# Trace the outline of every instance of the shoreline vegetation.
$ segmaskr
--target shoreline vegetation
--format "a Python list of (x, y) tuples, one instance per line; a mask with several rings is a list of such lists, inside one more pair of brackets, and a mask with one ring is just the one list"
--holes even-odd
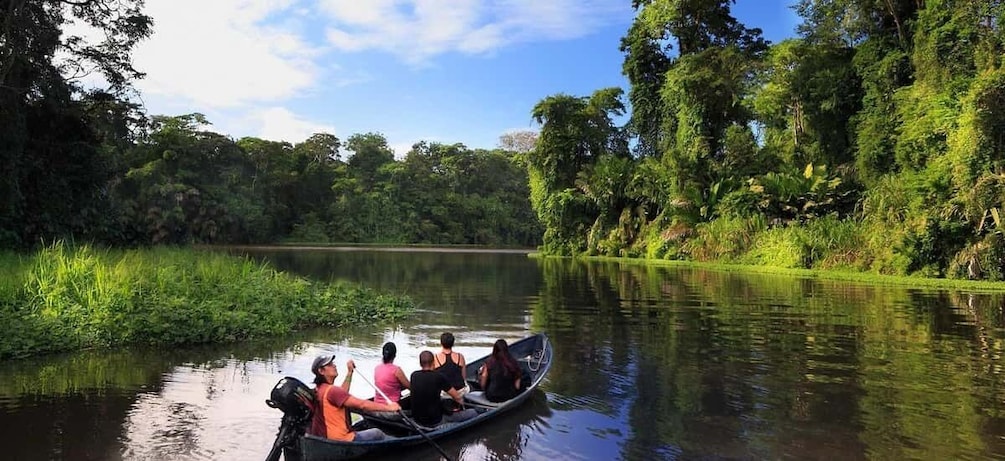
[(360, 251), (358, 250), (393, 252), (432, 252), (455, 253), (507, 253), (528, 254), (538, 251), (533, 248), (509, 246), (494, 246), (463, 244), (387, 244), (365, 243), (361, 244), (353, 243), (310, 243), (299, 242), (295, 243), (261, 244), (226, 245), (196, 245), (195, 248), (222, 248), (264, 250), (307, 250), (330, 251)]
[(630, 86), (600, 88), (585, 95), (556, 94), (545, 97), (532, 108), (532, 118), (541, 128), (534, 148), (526, 154), (532, 206), (544, 228), (541, 252), (552, 255), (630, 257), (652, 260), (680, 260), (963, 280), (1005, 281), (1005, 50), (1005, 4), (988, 0), (922, 2), (904, 1), (800, 0), (792, 7), (800, 19), (795, 37), (771, 44), (754, 24), (744, 24), (731, 13), (732, 0), (634, 1), (635, 16), (620, 42), (622, 70)]
[(980, 292), (1005, 292), (1005, 282), (997, 281), (954, 279), (914, 276), (891, 275), (867, 272), (857, 272), (848, 270), (796, 268), (724, 262), (704, 262), (684, 260), (651, 259), (630, 257), (592, 256), (587, 255), (567, 256), (550, 255), (539, 251), (528, 253), (528, 257), (536, 259), (569, 258), (588, 261), (605, 262), (656, 267), (670, 267), (693, 268), (715, 271), (775, 275), (825, 280), (855, 282), (876, 286), (892, 286), (922, 289), (953, 289)]
[(0, 360), (56, 352), (127, 345), (186, 345), (215, 342), (229, 342), (279, 335), (307, 328), (391, 321), (405, 316), (415, 308), (414, 302), (408, 297), (387, 294), (350, 284), (314, 282), (273, 269), (268, 265), (235, 256), (177, 247), (164, 247), (126, 250), (97, 248), (87, 245), (77, 246), (56, 242), (30, 254), (0, 252)]

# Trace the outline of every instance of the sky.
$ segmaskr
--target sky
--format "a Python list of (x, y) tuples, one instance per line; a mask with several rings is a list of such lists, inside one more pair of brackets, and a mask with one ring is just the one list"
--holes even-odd
[[(623, 56), (617, 47), (635, 15), (630, 0), (146, 0), (146, 13), (154, 19), (154, 34), (133, 50), (134, 65), (147, 76), (135, 84), (149, 115), (177, 115), (200, 112), (213, 124), (208, 129), (237, 138), (249, 136), (297, 143), (317, 132), (328, 132), (344, 140), (354, 133), (381, 132), (399, 156), (418, 141), (465, 144), (470, 148), (496, 148), (499, 136), (509, 131), (536, 129), (529, 112), (542, 98), (559, 93), (586, 97), (599, 88), (617, 86), (629, 90), (621, 71)], [(737, 0), (732, 12), (744, 25), (761, 28), (772, 43), (794, 36), (798, 18), (789, 7), (795, 0)]]

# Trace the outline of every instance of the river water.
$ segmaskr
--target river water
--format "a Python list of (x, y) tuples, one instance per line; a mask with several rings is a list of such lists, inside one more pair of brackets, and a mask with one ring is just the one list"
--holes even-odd
[[(264, 341), (171, 350), (141, 349), (84, 352), (0, 363), (0, 435), (5, 459), (132, 460), (227, 460), (264, 459), (275, 436), (281, 413), (263, 404), (273, 386), (283, 375), (310, 381), (309, 363), (318, 354), (336, 353), (342, 369), (349, 358), (370, 378), (384, 341), (395, 341), (399, 352), (396, 362), (408, 373), (418, 368), (418, 352), (437, 349), (440, 332), (451, 331), (457, 336), (456, 350), (473, 359), (488, 353), (495, 338), (517, 339), (531, 332), (546, 332), (552, 340), (556, 360), (539, 393), (519, 410), (440, 443), (449, 454), (463, 460), (842, 459), (1005, 459), (1005, 296), (996, 294), (873, 286), (844, 282), (689, 268), (530, 259), (522, 252), (351, 249), (269, 250), (233, 250), (317, 280), (345, 280), (408, 295), (420, 302), (420, 310), (398, 325), (360, 325), (340, 330), (316, 330)], [(437, 451), (422, 447), (384, 459), (437, 460)], [(360, 398), (374, 395), (363, 380), (356, 379), (351, 392)]]

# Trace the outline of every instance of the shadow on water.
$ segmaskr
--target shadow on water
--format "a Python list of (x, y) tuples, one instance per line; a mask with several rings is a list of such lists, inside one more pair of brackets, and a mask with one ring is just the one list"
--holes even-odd
[[(444, 451), (458, 461), (485, 460), (512, 461), (537, 458), (536, 451), (528, 450), (547, 428), (547, 421), (551, 414), (545, 392), (537, 391), (522, 406), (504, 414), (500, 415), (481, 425), (475, 426), (449, 438), (435, 441)], [(443, 459), (438, 451), (428, 443), (407, 449), (407, 459), (418, 461), (437, 461)], [(402, 452), (389, 452), (368, 459), (372, 461), (394, 461), (403, 459)]]
[[(228, 450), (215, 450), (205, 439), (207, 434), (228, 436), (200, 426), (220, 424), (230, 418), (239, 434), (242, 411), (216, 404), (228, 401), (227, 392), (239, 395), (241, 400), (265, 408), (262, 403), (275, 381), (295, 358), (337, 341), (366, 344), (347, 332), (314, 330), (295, 336), (231, 344), (169, 349), (134, 348), (110, 351), (89, 351), (32, 358), (0, 363), (0, 416), (4, 429), (0, 433), (5, 459), (62, 459), (85, 460), (140, 459), (216, 459)], [(263, 382), (253, 389), (241, 388), (254, 380)], [(275, 429), (259, 431), (262, 437)]]

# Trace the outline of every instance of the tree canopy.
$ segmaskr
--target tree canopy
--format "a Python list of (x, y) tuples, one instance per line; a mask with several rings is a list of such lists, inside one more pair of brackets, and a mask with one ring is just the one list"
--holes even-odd
[[(1001, 2), (990, 0), (802, 0), (793, 7), (802, 19), (798, 37), (769, 45), (758, 30), (741, 24), (731, 13), (732, 0), (635, 0), (636, 17), (621, 42), (632, 112), (624, 127), (593, 123), (587, 117), (573, 118), (585, 98), (565, 95), (546, 96), (531, 112), (542, 124), (540, 141), (529, 157), (534, 205), (545, 227), (545, 251), (709, 260), (803, 267), (841, 267), (885, 273), (1005, 279), (1001, 219), (1003, 200), (1003, 102)], [(632, 156), (590, 155), (600, 133), (626, 133)]]

